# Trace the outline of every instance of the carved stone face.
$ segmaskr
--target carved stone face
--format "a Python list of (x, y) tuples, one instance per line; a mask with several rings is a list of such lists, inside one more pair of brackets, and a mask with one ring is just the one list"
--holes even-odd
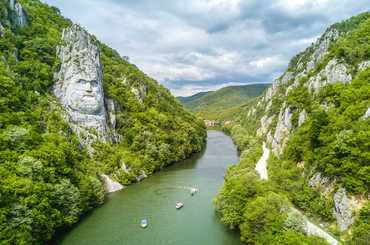
[(104, 114), (104, 97), (102, 81), (102, 70), (99, 52), (97, 46), (93, 44), (90, 37), (87, 32), (78, 28), (76, 25), (63, 32), (63, 40), (67, 44), (59, 47), (57, 52), (62, 62), (61, 69), (58, 75), (58, 81), (54, 91), (57, 96), (65, 107), (70, 108), (73, 112), (90, 115), (100, 115)]
[(96, 80), (87, 80), (77, 77), (70, 80), (66, 89), (67, 99), (65, 104), (73, 110), (86, 114), (99, 114), (103, 107), (103, 94), (101, 82), (99, 82)]

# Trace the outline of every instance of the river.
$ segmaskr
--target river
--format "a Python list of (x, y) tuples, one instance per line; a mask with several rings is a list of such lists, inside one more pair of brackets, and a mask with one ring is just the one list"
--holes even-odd
[[(184, 161), (167, 168), (151, 176), (143, 182), (132, 185), (122, 191), (110, 194), (104, 205), (82, 219), (76, 226), (59, 237), (55, 243), (66, 245), (109, 245), (115, 244), (126, 245), (136, 245), (140, 244), (157, 245), (212, 245), (241, 245), (238, 232), (228, 230), (220, 221), (214, 211), (211, 201), (217, 194), (223, 184), (223, 177), (228, 166), (239, 162), (237, 149), (229, 137), (218, 131), (208, 131), (207, 145), (205, 150)], [(145, 229), (140, 228), (141, 218), (147, 218), (149, 226)], [(179, 210), (175, 210), (176, 202), (184, 202), (184, 207)], [(194, 196), (190, 195), (190, 188), (198, 188), (199, 192)]]

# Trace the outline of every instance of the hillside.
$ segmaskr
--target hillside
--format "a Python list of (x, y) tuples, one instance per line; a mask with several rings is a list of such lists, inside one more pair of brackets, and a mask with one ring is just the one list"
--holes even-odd
[[(370, 236), (370, 207), (369, 200), (370, 174), (369, 170), (370, 150), (369, 140), (370, 136), (370, 47), (369, 43), (370, 31), (370, 13), (366, 12), (357, 16), (333, 25), (312, 45), (292, 59), (286, 72), (279, 78), (257, 99), (244, 104), (232, 124), (224, 125), (224, 131), (230, 134), (241, 152), (241, 162), (228, 169), (224, 185), (214, 202), (216, 210), (220, 212), (222, 222), (229, 227), (239, 229), (243, 241), (253, 244), (324, 244), (325, 240), (315, 241), (316, 237), (304, 236), (313, 234), (312, 226), (296, 209), (328, 232), (322, 237), (332, 244), (338, 243), (332, 236), (348, 244), (368, 244)], [(262, 147), (263, 141), (271, 149), (267, 163), (267, 180), (260, 180), (262, 153), (268, 151)]]
[[(216, 91), (211, 92), (199, 93), (195, 95), (189, 97), (181, 98), (180, 102), (185, 101), (186, 102), (182, 102), (185, 108), (199, 116), (205, 119), (217, 119), (220, 115), (220, 113), (226, 114), (230, 114), (229, 110), (233, 112), (232, 108), (240, 105), (244, 103), (248, 100), (252, 98), (260, 96), (269, 85), (270, 84), (250, 84), (252, 85), (231, 86), (222, 88)], [(226, 115), (223, 117), (227, 117)]]
[(180, 103), (184, 105), (185, 104), (197, 99), (198, 99), (207, 94), (212, 92), (214, 91), (209, 91), (207, 92), (200, 92), (195, 94), (191, 96), (189, 96), (185, 97), (181, 96), (175, 98), (178, 99)]
[(75, 224), (82, 215), (103, 203), (107, 192), (119, 190), (133, 182), (137, 182), (168, 165), (186, 158), (204, 148), (206, 132), (202, 122), (183, 109), (170, 92), (119, 55), (116, 51), (103, 44), (81, 27), (62, 17), (58, 9), (44, 4), (37, 0), (0, 0), (0, 88), (0, 244), (41, 244), (51, 239), (56, 230), (62, 230)]

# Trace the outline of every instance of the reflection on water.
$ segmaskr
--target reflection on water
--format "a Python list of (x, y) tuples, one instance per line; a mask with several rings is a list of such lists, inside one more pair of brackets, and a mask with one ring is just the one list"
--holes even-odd
[[(237, 150), (230, 138), (218, 131), (209, 131), (207, 146), (203, 152), (196, 154), (191, 158), (161, 171), (140, 183), (132, 185), (123, 191), (109, 195), (105, 204), (86, 217), (73, 228), (57, 239), (56, 244), (66, 244), (70, 245), (121, 244), (133, 245), (140, 244), (161, 245), (174, 244), (178, 245), (197, 244), (228, 245), (241, 244), (237, 231), (230, 231), (221, 224), (211, 205), (211, 201), (217, 194), (223, 183), (223, 177), (226, 167), (239, 161)], [(139, 228), (141, 218), (147, 218), (149, 226), (145, 229)], [(175, 207), (177, 202), (184, 202), (184, 207), (178, 211)], [(200, 191), (191, 197), (191, 188), (196, 188)]]

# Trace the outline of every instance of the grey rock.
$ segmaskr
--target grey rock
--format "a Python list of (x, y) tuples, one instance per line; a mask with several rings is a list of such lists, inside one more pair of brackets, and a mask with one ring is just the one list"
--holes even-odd
[(267, 115), (266, 115), (261, 118), (261, 126), (257, 131), (257, 136), (261, 137), (262, 136), (266, 134), (269, 126), (270, 125), (274, 118), (274, 116), (270, 116), (272, 117), (268, 118)]
[(119, 183), (113, 180), (108, 176), (104, 174), (102, 174), (102, 176), (107, 187), (107, 192), (110, 193), (118, 191), (124, 188), (123, 187), (120, 183)]
[(27, 25), (27, 19), (22, 7), (20, 3), (17, 2), (14, 7), (15, 14), (15, 18), (14, 20), (15, 24), (22, 26)]
[(294, 74), (291, 72), (285, 72), (281, 78), (276, 79), (274, 83), (268, 88), (266, 94), (264, 98), (264, 101), (268, 101), (269, 100), (275, 95), (278, 90), (279, 86), (286, 83), (292, 79), (294, 78)]
[(324, 176), (321, 172), (317, 172), (311, 176), (312, 177), (308, 179), (307, 184), (308, 186), (318, 188), (323, 191), (323, 193), (327, 194), (333, 191), (333, 187), (337, 182), (337, 180), (335, 179), (331, 179), (328, 177)]
[(363, 117), (363, 119), (366, 119), (370, 117), (370, 107), (369, 107)]
[(368, 60), (369, 61), (364, 61), (359, 64), (358, 69), (359, 71), (363, 71), (367, 69), (369, 66), (370, 68), (370, 61)]
[(2, 37), (3, 33), (4, 28), (5, 29), (0, 22), (0, 37)]
[[(93, 41), (91, 37), (87, 32), (77, 25), (73, 26), (64, 30), (62, 37), (62, 44), (57, 47), (57, 54), (61, 61), (61, 66), (60, 70), (55, 76), (57, 81), (54, 87), (54, 92), (67, 112), (68, 117), (67, 119), (76, 133), (83, 142), (87, 144), (97, 139), (107, 140), (107, 132), (106, 113), (104, 105), (104, 96), (102, 80), (102, 69), (98, 47)], [(97, 135), (93, 134), (90, 129), (96, 130)]]
[[(282, 151), (284, 148), (286, 142), (286, 138), (290, 132), (290, 131), (292, 127), (292, 123), (291, 121), (292, 115), (290, 107), (286, 107), (285, 109), (286, 110), (281, 109), (279, 115), (278, 121), (275, 132), (274, 137), (274, 139), (272, 143), (272, 149), (275, 154), (275, 155), (279, 155)], [(283, 106), (282, 108), (284, 108), (285, 106), (285, 102)]]
[(346, 193), (345, 188), (340, 188), (334, 195), (334, 214), (336, 218), (337, 222), (338, 228), (341, 231), (345, 231), (354, 221), (353, 212), (354, 210), (359, 208), (358, 206), (351, 202), (351, 200), (347, 197)]
[(307, 116), (307, 115), (304, 109), (301, 113), (300, 111), (298, 123), (299, 128), (305, 121)]
[(334, 83), (343, 82), (343, 83), (350, 82), (352, 81), (352, 77), (349, 73), (346, 66), (338, 61), (338, 60), (334, 58), (334, 59), (330, 60), (326, 66), (320, 73), (315, 76), (313, 76), (309, 79), (308, 86), (311, 90), (313, 93), (317, 93), (321, 87), (329, 83), (334, 84)]
[(119, 107), (117, 103), (112, 99), (110, 99), (106, 98), (105, 101), (107, 108), (109, 120), (111, 126), (114, 130), (116, 127), (116, 116), (119, 112)]
[(28, 24), (27, 21), (26, 15), (21, 4), (18, 2), (14, 0), (2, 0), (8, 2), (10, 7), (14, 12), (14, 14), (11, 19), (16, 25), (23, 26)]
[(131, 91), (135, 96), (137, 100), (141, 103), (145, 102), (144, 101), (145, 96), (147, 92), (147, 88), (143, 85), (141, 85), (136, 88), (137, 87), (131, 87)]
[(142, 171), (140, 176), (136, 177), (136, 182), (140, 182), (148, 177), (145, 173), (146, 172)]
[(311, 54), (310, 60), (307, 64), (306, 70), (307, 72), (311, 71), (318, 62), (328, 53), (328, 49), (331, 42), (338, 40), (340, 38), (340, 34), (337, 29), (332, 29), (319, 39), (315, 44), (315, 50), (312, 55)]

